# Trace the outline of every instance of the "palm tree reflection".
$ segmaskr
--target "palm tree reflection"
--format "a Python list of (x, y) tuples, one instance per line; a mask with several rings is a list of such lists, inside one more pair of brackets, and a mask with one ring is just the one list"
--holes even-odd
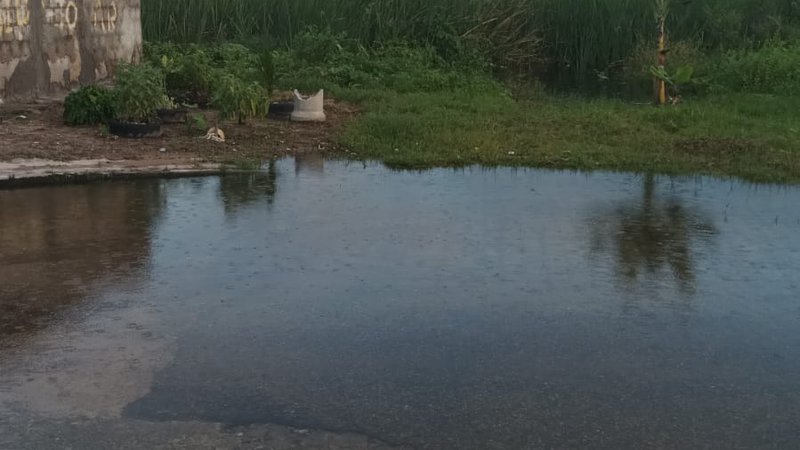
[(699, 211), (686, 209), (677, 198), (662, 199), (656, 195), (656, 181), (654, 175), (647, 175), (643, 182), (643, 194), (640, 200), (604, 211), (591, 219), (590, 224), (592, 231), (591, 252), (594, 257), (609, 256), (615, 260), (615, 273), (617, 278), (629, 288), (635, 288), (645, 280), (654, 278), (659, 281), (670, 275), (682, 293), (693, 293), (695, 285), (695, 272), (693, 254), (697, 244), (706, 242), (717, 233), (715, 225)]

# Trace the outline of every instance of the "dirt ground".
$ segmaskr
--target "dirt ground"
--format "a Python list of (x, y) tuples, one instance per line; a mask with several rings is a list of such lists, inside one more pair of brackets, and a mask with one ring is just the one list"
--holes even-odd
[[(276, 119), (252, 119), (245, 125), (239, 125), (232, 121), (219, 122), (219, 126), (225, 133), (227, 142), (221, 143), (205, 140), (205, 133), (187, 124), (163, 125), (163, 137), (146, 139), (125, 139), (107, 135), (101, 127), (67, 127), (63, 121), (63, 105), (57, 101), (44, 104), (0, 104), (0, 162), (24, 159), (42, 159), (58, 161), (92, 160), (131, 161), (140, 165), (174, 163), (218, 163), (246, 159), (266, 159), (276, 156), (309, 152), (326, 152), (332, 148), (332, 135), (357, 113), (356, 108), (349, 104), (328, 100), (325, 105), (328, 119), (325, 123), (298, 123)], [(217, 121), (215, 112), (206, 110), (189, 110), (189, 116), (202, 115), (208, 127), (212, 127)]]

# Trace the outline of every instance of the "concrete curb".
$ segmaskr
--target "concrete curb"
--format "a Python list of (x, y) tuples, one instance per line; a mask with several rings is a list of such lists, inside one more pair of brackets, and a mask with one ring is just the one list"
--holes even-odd
[(95, 160), (80, 160), (67, 162), (37, 159), (27, 160), (18, 159), (7, 162), (0, 162), (0, 189), (5, 189), (34, 186), (58, 184), (70, 184), (103, 180), (163, 177), (168, 178), (218, 175), (227, 171), (222, 164), (169, 162), (162, 163), (124, 160), (120, 161), (112, 161), (103, 159)]

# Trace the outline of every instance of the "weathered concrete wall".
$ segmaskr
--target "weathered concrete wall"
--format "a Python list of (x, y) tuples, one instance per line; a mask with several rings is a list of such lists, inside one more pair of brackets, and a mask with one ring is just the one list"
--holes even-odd
[(107, 78), (112, 75), (119, 61), (139, 61), (141, 54), (141, 41), (140, 0), (0, 0), (0, 98), (23, 98), (57, 96), (76, 86)]

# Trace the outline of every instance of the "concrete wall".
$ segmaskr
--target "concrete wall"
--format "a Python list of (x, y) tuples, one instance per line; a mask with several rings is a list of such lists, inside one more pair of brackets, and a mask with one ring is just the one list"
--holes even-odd
[(141, 54), (141, 41), (140, 0), (0, 0), (0, 99), (19, 99), (58, 96), (77, 86), (104, 79), (112, 75), (119, 61), (139, 61)]

